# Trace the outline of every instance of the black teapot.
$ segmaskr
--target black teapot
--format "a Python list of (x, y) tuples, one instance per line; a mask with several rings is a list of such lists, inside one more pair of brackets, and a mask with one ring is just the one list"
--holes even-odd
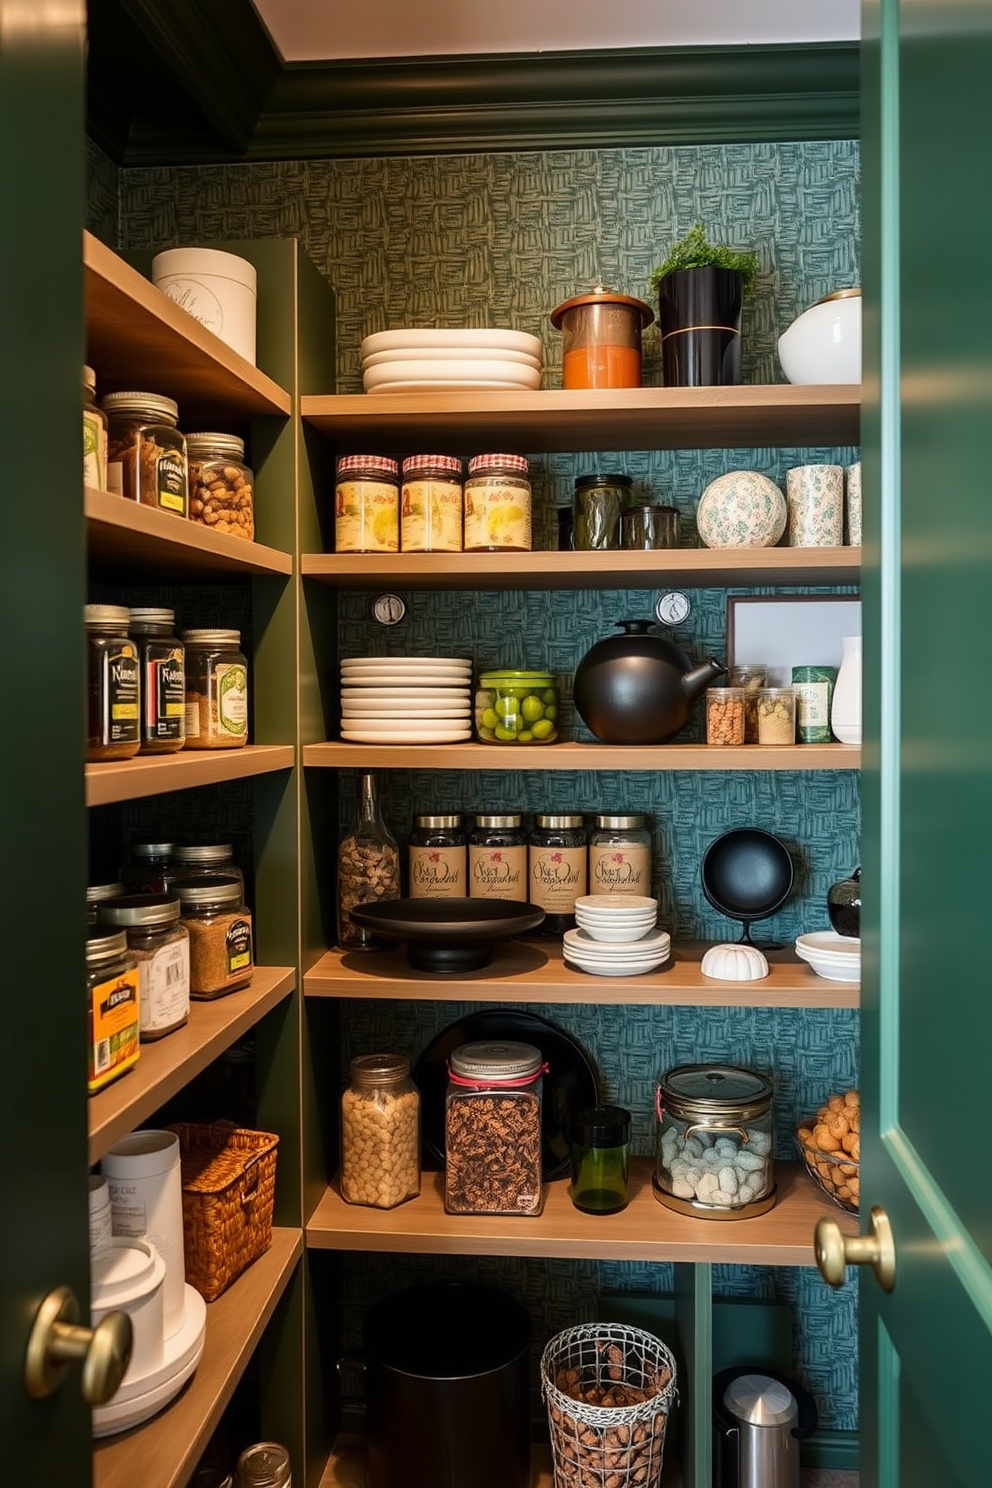
[(861, 895), (860, 866), (855, 868), (848, 878), (840, 880), (829, 887), (827, 901), (828, 912), (832, 927), (837, 934), (850, 938), (860, 938)]
[(576, 708), (584, 723), (597, 738), (609, 744), (659, 744), (672, 740), (688, 721), (692, 704), (716, 679), (726, 674), (726, 667), (712, 658), (694, 668), (688, 655), (656, 631), (651, 620), (620, 620), (623, 634), (598, 641), (583, 657), (575, 672), (573, 692)]

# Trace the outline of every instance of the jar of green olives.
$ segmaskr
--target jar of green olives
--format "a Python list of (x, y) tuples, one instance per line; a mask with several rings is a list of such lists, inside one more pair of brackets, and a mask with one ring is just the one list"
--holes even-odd
[(512, 671), (486, 672), (481, 675), (475, 697), (475, 717), (477, 733), (482, 741), (512, 744), (548, 744), (557, 740), (559, 701), (556, 679), (550, 672)]

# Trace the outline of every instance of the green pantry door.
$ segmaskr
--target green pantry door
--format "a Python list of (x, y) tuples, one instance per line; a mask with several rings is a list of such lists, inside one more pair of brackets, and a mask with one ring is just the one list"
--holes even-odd
[(862, 1229), (872, 1204), (887, 1211), (896, 1245), (896, 1288), (885, 1296), (866, 1267), (860, 1273), (862, 1484), (869, 1488), (987, 1488), (992, 1482), (989, 1411), (992, 1382), (992, 1081), (992, 700), (987, 659), (992, 634), (992, 215), (988, 154), (992, 131), (992, 2), (984, 0), (866, 0), (863, 33), (866, 356), (865, 480), (872, 520), (867, 533), (865, 589), (867, 630), (865, 796), (866, 933), (861, 1076), (868, 1132), (863, 1129)]

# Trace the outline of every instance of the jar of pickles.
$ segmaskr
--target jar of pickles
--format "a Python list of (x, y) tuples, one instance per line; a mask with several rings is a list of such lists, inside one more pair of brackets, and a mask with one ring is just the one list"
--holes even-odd
[(88, 604), (84, 610), (87, 644), (87, 705), (86, 760), (96, 762), (128, 758), (138, 754), (141, 742), (141, 682), (138, 649), (128, 633), (129, 611), (126, 607), (107, 604)]
[(202, 628), (183, 631), (181, 637), (186, 649), (186, 746), (191, 749), (211, 749), (241, 747), (248, 742), (248, 685), (247, 660), (240, 648), (240, 632), (236, 630)]
[(410, 898), (444, 898), (467, 897), (467, 840), (462, 818), (459, 814), (416, 815), (408, 850), (408, 872)]
[(520, 671), (489, 671), (481, 674), (475, 697), (475, 720), (478, 736), (482, 741), (509, 744), (551, 744), (558, 738), (558, 718), (559, 702), (556, 678), (551, 673)]
[(108, 419), (107, 487), (111, 491), (133, 501), (184, 517), (188, 516), (188, 472), (186, 439), (178, 429), (178, 404), (169, 397), (149, 392), (124, 391), (107, 394), (101, 402)]
[(663, 1076), (656, 1089), (657, 1131), (656, 1161), (653, 1183), (655, 1197), (667, 1207), (701, 1218), (745, 1218), (765, 1212), (776, 1202), (773, 1167), (772, 1088), (769, 1079), (746, 1068), (720, 1064), (692, 1064), (675, 1067)]
[(212, 432), (200, 432), (186, 435), (187, 445), (189, 489), (189, 516), (192, 521), (208, 526), (214, 531), (251, 540), (254, 536), (253, 474), (244, 457), (244, 440), (231, 434)]
[(532, 546), (531, 505), (531, 489), (527, 457), (507, 454), (481, 454), (470, 459), (464, 490), (464, 551), (530, 551)]
[(140, 753), (172, 753), (182, 749), (185, 743), (185, 652), (175, 633), (173, 610), (166, 608), (141, 607), (130, 609), (129, 629), (139, 651), (142, 682), (142, 716)]
[(520, 813), (477, 814), (468, 841), (468, 893), (470, 897), (527, 901), (527, 838)]
[(399, 548), (399, 464), (395, 459), (377, 455), (350, 455), (338, 460), (335, 494), (335, 550), (339, 552), (397, 552)]
[(463, 496), (461, 459), (453, 456), (424, 454), (407, 457), (403, 460), (400, 517), (402, 551), (428, 551), (458, 552), (462, 550)]

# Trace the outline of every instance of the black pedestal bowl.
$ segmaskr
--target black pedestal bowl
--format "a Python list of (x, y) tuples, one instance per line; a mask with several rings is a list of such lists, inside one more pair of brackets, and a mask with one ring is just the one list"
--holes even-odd
[(409, 963), (414, 969), (441, 975), (456, 975), (484, 967), (492, 960), (495, 941), (523, 934), (537, 927), (545, 917), (544, 909), (528, 902), (463, 898), (436, 899), (408, 898), (357, 905), (349, 911), (353, 921), (384, 938), (406, 943)]

